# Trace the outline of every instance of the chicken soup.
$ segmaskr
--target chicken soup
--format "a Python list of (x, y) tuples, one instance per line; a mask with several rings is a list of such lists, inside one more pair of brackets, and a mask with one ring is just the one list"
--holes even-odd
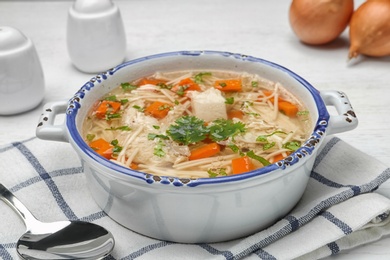
[(96, 153), (120, 165), (139, 171), (152, 174), (185, 178), (210, 178), (245, 173), (268, 165), (284, 158), (297, 149), (309, 136), (312, 126), (309, 116), (309, 112), (299, 100), (290, 93), (279, 82), (272, 82), (257, 75), (225, 71), (176, 71), (174, 72), (158, 72), (148, 77), (139, 79), (133, 82), (124, 82), (114, 90), (100, 99), (92, 108), (83, 125), (83, 138)]

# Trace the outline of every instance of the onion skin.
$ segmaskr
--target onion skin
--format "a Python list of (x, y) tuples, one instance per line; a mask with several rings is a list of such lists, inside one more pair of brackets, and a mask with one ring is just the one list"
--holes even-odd
[(337, 38), (345, 29), (348, 25), (354, 9), (354, 5), (353, 0), (293, 0), (289, 10), (289, 19), (291, 27), (300, 40), (306, 44), (317, 45), (325, 44), (330, 42)]
[(390, 0), (369, 0), (363, 3), (354, 13), (351, 19), (349, 35), (350, 41), (349, 58), (356, 58), (360, 53), (368, 56), (379, 57), (390, 55)]

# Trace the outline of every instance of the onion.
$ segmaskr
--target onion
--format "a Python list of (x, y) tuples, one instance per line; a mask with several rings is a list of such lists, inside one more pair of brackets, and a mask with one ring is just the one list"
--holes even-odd
[(346, 28), (352, 15), (354, 8), (353, 0), (293, 0), (290, 7), (289, 14), (290, 25), (295, 33), (302, 42), (315, 45), (324, 44), (332, 41), (338, 37)]
[(368, 0), (360, 6), (354, 13), (351, 19), (349, 36), (350, 40), (349, 58), (353, 58), (361, 54), (378, 57), (390, 55), (390, 0)]

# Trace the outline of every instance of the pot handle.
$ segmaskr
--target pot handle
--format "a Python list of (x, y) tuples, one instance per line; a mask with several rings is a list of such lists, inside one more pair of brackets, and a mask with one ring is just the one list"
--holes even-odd
[(43, 111), (40, 117), (39, 122), (36, 129), (36, 136), (41, 139), (46, 140), (60, 141), (64, 142), (68, 142), (68, 136), (66, 132), (65, 121), (61, 124), (57, 125), (54, 124), (56, 116), (60, 114), (64, 114), (68, 105), (68, 101), (58, 101), (54, 102), (48, 103), (44, 106)]
[(325, 91), (320, 91), (320, 94), (324, 101), (327, 106), (335, 106), (336, 110), (339, 115), (330, 115), (328, 130), (328, 134), (334, 134), (352, 130), (358, 126), (358, 120), (354, 111), (347, 96), (344, 92), (333, 90), (327, 90)]

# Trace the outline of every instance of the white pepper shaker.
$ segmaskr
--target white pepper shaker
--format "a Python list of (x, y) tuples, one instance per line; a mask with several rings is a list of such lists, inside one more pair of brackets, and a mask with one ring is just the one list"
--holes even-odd
[(124, 28), (119, 8), (110, 0), (76, 0), (68, 12), (67, 31), (67, 47), (70, 58), (75, 67), (84, 72), (89, 73), (96, 73), (103, 72), (123, 62), (126, 54), (126, 40)]
[(45, 87), (43, 70), (37, 53), (32, 41), (16, 28), (5, 26), (0, 26), (0, 115), (11, 115), (24, 112), (32, 109), (42, 102), (44, 95)]

